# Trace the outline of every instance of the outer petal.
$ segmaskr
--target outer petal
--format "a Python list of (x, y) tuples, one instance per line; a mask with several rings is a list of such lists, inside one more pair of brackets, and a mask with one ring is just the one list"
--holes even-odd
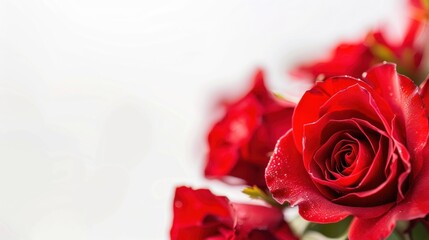
[[(358, 239), (366, 239), (370, 240), (375, 239), (383, 239), (389, 236), (395, 226), (396, 220), (409, 220), (419, 218), (423, 218), (429, 211), (429, 200), (426, 194), (421, 194), (426, 192), (429, 187), (429, 162), (425, 161), (419, 176), (417, 177), (418, 181), (414, 185), (412, 189), (407, 194), (406, 198), (400, 203), (396, 207), (392, 208), (389, 212), (382, 216), (370, 219), (363, 219), (355, 218), (351, 226), (349, 233), (349, 237), (351, 240)], [(424, 149), (426, 158), (429, 155), (429, 148), (427, 147)]]
[(293, 234), (288, 225), (284, 220), (283, 211), (277, 208), (246, 204), (233, 203), (232, 207), (235, 211), (235, 226), (234, 226), (237, 239), (257, 239), (290, 240), (296, 240), (297, 238)]
[(173, 222), (170, 233), (171, 239), (184, 240), (191, 236), (195, 239), (204, 239), (210, 236), (218, 235), (221, 227), (232, 228), (232, 214), (229, 202), (229, 200), (225, 197), (216, 196), (206, 189), (194, 190), (188, 187), (178, 187), (175, 194), (173, 210), (174, 214)]
[(334, 76), (349, 75), (355, 77), (360, 77), (363, 72), (368, 69), (373, 62), (374, 61), (374, 57), (369, 48), (363, 39), (359, 41), (354, 43), (343, 43), (337, 46), (332, 52), (330, 57), (324, 60), (311, 64), (307, 64), (303, 66), (299, 66), (292, 74), (299, 75), (311, 75), (315, 79), (319, 74), (323, 74), (327, 78)]
[[(429, 162), (425, 160), (422, 169), (417, 177), (418, 180), (407, 193), (406, 198), (395, 207), (382, 216), (370, 219), (355, 219), (352, 224), (349, 233), (349, 237), (351, 240), (358, 239), (382, 239), (387, 237), (392, 231), (397, 220), (409, 220), (419, 218), (423, 218), (429, 211), (429, 199), (425, 193), (429, 187)], [(423, 156), (427, 159), (429, 155), (429, 147), (425, 147)]]
[(350, 215), (367, 218), (379, 216), (387, 211), (391, 205), (385, 205), (374, 207), (349, 207), (335, 204), (323, 197), (319, 191), (314, 185), (303, 165), (302, 157), (295, 146), (291, 130), (286, 135), (281, 138), (277, 144), (275, 151), (267, 167), (265, 176), (268, 187), (275, 199), (281, 203), (288, 202), (292, 205), (298, 205), (301, 216), (310, 221), (322, 223), (336, 222), (341, 220)]
[(305, 93), (296, 107), (294, 113), (292, 122), (292, 126), (294, 130), (294, 134), (295, 142), (297, 147), (300, 152), (302, 151), (303, 128), (303, 124), (316, 121), (319, 117), (319, 111), (323, 104), (336, 93), (349, 87), (361, 81), (360, 80), (348, 77), (338, 77), (329, 79), (322, 83), (317, 83), (313, 88), (309, 90)]
[(429, 129), (426, 113), (426, 109), (420, 96), (418, 87), (409, 79), (407, 77), (397, 74), (395, 64), (387, 63), (374, 67), (368, 71), (364, 81), (368, 83), (388, 101), (392, 109), (403, 124), (406, 135), (406, 141), (409, 149), (411, 149), (415, 152), (421, 151), (425, 145), (428, 137)]
[(367, 219), (363, 219), (355, 218), (352, 223), (349, 232), (349, 240), (357, 240), (361, 239), (370, 240), (377, 240), (386, 239), (390, 235), (393, 230), (395, 226), (395, 213), (389, 212), (390, 213), (378, 218)]
[(293, 111), (295, 104), (275, 98), (268, 90), (265, 85), (262, 71), (257, 71), (253, 79), (253, 83), (252, 87), (246, 94), (236, 101), (229, 104), (224, 104), (226, 112), (223, 118), (215, 124), (209, 133), (208, 138), (209, 150), (204, 173), (207, 178), (215, 178), (231, 184), (241, 184), (256, 185), (262, 188), (266, 188), (264, 176), (264, 171), (277, 140), (287, 131), (291, 128), (291, 120)]
[[(310, 90), (305, 93), (295, 109), (292, 124), (294, 131), (295, 142), (299, 151), (302, 152), (303, 126), (308, 123), (316, 121), (327, 111), (337, 111), (340, 109), (329, 109), (329, 106), (325, 106), (326, 104), (331, 105), (337, 105), (344, 110), (345, 109), (354, 109), (357, 111), (364, 111), (364, 113), (375, 112), (381, 118), (388, 121), (393, 118), (393, 114), (389, 106), (381, 96), (369, 85), (361, 80), (345, 76), (346, 77), (334, 77), (318, 83)], [(365, 110), (360, 109), (361, 105), (370, 100), (360, 103), (354, 98), (347, 97), (347, 90), (352, 87), (358, 87), (360, 92), (359, 95), (363, 94), (368, 96), (373, 99), (369, 102), (371, 106), (369, 108), (365, 106)], [(343, 95), (346, 94), (342, 101), (337, 101), (337, 96), (333, 95)]]
[(424, 82), (422, 84), (420, 88), (420, 94), (423, 100), (426, 107), (426, 112), (429, 116), (429, 75)]
[(429, 188), (429, 161), (427, 161), (429, 158), (429, 146), (426, 146), (423, 150), (423, 154), (418, 156), (419, 160), (423, 162), (422, 168), (418, 175), (416, 176), (416, 180), (411, 189), (407, 193), (406, 197), (403, 201), (399, 203), (395, 210), (398, 214), (398, 219), (402, 220), (406, 220), (418, 218), (423, 217), (429, 212), (429, 199), (426, 193)]

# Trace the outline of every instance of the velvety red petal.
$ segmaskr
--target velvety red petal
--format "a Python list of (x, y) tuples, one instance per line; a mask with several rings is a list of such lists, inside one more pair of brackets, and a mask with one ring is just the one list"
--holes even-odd
[[(384, 215), (376, 218), (366, 219), (362, 219), (356, 218), (351, 225), (349, 233), (349, 237), (351, 240), (356, 239), (384, 239), (391, 233), (397, 220), (410, 220), (425, 217), (429, 211), (429, 199), (425, 193), (429, 187), (429, 161), (423, 161), (423, 165), (421, 170), (416, 178), (417, 180), (406, 194), (405, 199), (389, 211)], [(426, 146), (423, 150), (423, 155), (419, 155), (420, 158), (427, 158), (429, 155), (429, 147)]]
[[(243, 180), (249, 185), (255, 185), (261, 188), (267, 189), (266, 188), (266, 186), (264, 178), (264, 170), (266, 166), (267, 165), (261, 166), (261, 164), (256, 164), (251, 162), (245, 161), (239, 161), (230, 172), (228, 176), (232, 176)], [(233, 183), (237, 184), (237, 181), (227, 181), (230, 179), (226, 176), (227, 177), (222, 179), (228, 183), (233, 184)]]
[(368, 69), (374, 58), (370, 50), (366, 45), (363, 40), (353, 43), (343, 43), (337, 46), (334, 50), (329, 58), (313, 64), (310, 64), (298, 67), (298, 69), (294, 71), (297, 76), (302, 75), (306, 73), (312, 76), (315, 80), (321, 73), (326, 78), (337, 76), (348, 75), (353, 77), (360, 78), (362, 73)]
[[(217, 233), (221, 225), (227, 227), (232, 228), (232, 214), (229, 202), (227, 198), (213, 195), (208, 189), (202, 189), (194, 190), (188, 187), (178, 187), (176, 190), (173, 205), (173, 222), (170, 233), (171, 239), (180, 240), (189, 239), (185, 237), (194, 234), (197, 236), (207, 236)], [(208, 222), (204, 223), (209, 220), (207, 218), (213, 218)]]
[(218, 240), (223, 240), (228, 239), (219, 232), (219, 231), (222, 226), (219, 224), (215, 225), (211, 225), (193, 226), (186, 226), (180, 229), (180, 231), (176, 231), (175, 233), (171, 235), (171, 240), (187, 240), (191, 239), (198, 240), (205, 240), (209, 239), (213, 240), (217, 239)]
[(360, 217), (372, 217), (379, 216), (387, 211), (391, 207), (386, 205), (374, 207), (349, 207), (333, 203), (325, 198), (314, 185), (303, 165), (302, 157), (295, 146), (291, 130), (286, 135), (279, 140), (274, 153), (267, 167), (265, 176), (268, 187), (276, 200), (281, 203), (288, 202), (292, 205), (298, 205), (301, 216), (310, 221), (322, 223), (336, 222), (341, 220), (350, 215), (354, 215)]
[(210, 148), (214, 148), (218, 146), (231, 145), (239, 146), (244, 145), (249, 141), (255, 128), (260, 124), (259, 119), (262, 113), (262, 106), (258, 103), (256, 98), (249, 96), (230, 106), (224, 118), (214, 125), (208, 136), (208, 140)]
[(429, 146), (426, 146), (423, 150), (423, 154), (418, 156), (417, 161), (422, 161), (423, 165), (420, 172), (416, 177), (416, 179), (411, 188), (406, 194), (405, 199), (401, 202), (398, 205), (395, 209), (395, 212), (397, 212), (399, 220), (407, 220), (424, 217), (429, 211), (429, 199), (426, 194), (421, 193), (426, 193), (429, 188), (429, 161), (425, 161), (429, 158)]
[(413, 150), (413, 152), (418, 152), (422, 150), (426, 143), (428, 137), (429, 129), (426, 111), (425, 107), (419, 93), (418, 87), (408, 78), (397, 73), (395, 64), (385, 63), (372, 68), (368, 71), (364, 81), (373, 87), (390, 104), (391, 108), (401, 122), (405, 129), (402, 130), (406, 133), (406, 140), (408, 148)]
[(219, 179), (229, 183), (239, 183), (236, 178), (231, 181), (231, 176), (243, 180), (240, 184), (245, 183), (249, 185), (256, 185), (262, 188), (266, 188), (264, 177), (264, 170), (278, 138), (282, 136), (291, 126), (291, 120), (293, 111), (295, 104), (277, 99), (267, 89), (264, 82), (263, 72), (258, 70), (253, 79), (253, 85), (249, 92), (235, 102), (225, 105), (226, 111), (225, 116), (218, 122), (213, 127), (208, 135), (209, 154), (206, 161), (205, 172), (205, 177)]
[(422, 98), (424, 102), (427, 115), (429, 115), (429, 75), (424, 82), (422, 84), (419, 91)]
[(205, 169), (205, 176), (209, 178), (221, 178), (227, 176), (237, 164), (241, 158), (240, 153), (240, 149), (246, 149), (246, 146), (252, 137), (255, 130), (260, 124), (259, 119), (262, 112), (260, 105), (254, 97), (249, 96), (230, 106), (224, 118), (213, 126), (208, 136), (209, 151)]
[(304, 124), (316, 121), (319, 117), (319, 111), (322, 105), (330, 98), (336, 93), (345, 89), (361, 81), (360, 80), (348, 77), (342, 77), (340, 78), (332, 78), (327, 80), (323, 82), (318, 82), (313, 88), (309, 90), (305, 93), (296, 107), (294, 113), (292, 122), (292, 126), (294, 130), (294, 135), (296, 146), (301, 153), (302, 151), (303, 128)]
[(284, 107), (291, 107), (295, 106), (295, 103), (284, 100), (277, 99), (273, 94), (273, 93), (268, 90), (265, 84), (264, 78), (264, 74), (262, 70), (258, 70), (255, 75), (253, 81), (253, 86), (249, 93), (248, 92), (247, 96), (252, 96), (256, 98), (260, 104), (264, 107), (266, 113), (267, 112), (277, 111), (280, 109)]
[(233, 203), (232, 206), (235, 211), (236, 217), (236, 226), (240, 226), (240, 227), (253, 229), (258, 228), (264, 229), (271, 228), (277, 226), (279, 222), (283, 221), (283, 214), (281, 210), (277, 208), (268, 207), (256, 205)]
[(205, 176), (209, 178), (220, 178), (228, 175), (236, 165), (239, 159), (238, 151), (236, 147), (232, 146), (224, 146), (226, 147), (221, 147), (211, 150), (209, 154), (207, 163), (204, 172)]
[(290, 107), (291, 108), (282, 108), (281, 110), (262, 115), (261, 118), (261, 123), (259, 127), (255, 130), (251, 139), (246, 147), (246, 154), (243, 154), (243, 156), (246, 160), (255, 164), (259, 164), (263, 168), (265, 168), (274, 149), (274, 147), (278, 139), (286, 133), (291, 127), (292, 116), (294, 108)]
[(235, 211), (236, 220), (235, 227), (236, 233), (238, 234), (236, 239), (255, 239), (290, 240), (298, 239), (292, 234), (292, 232), (284, 220), (283, 211), (277, 208), (254, 205), (233, 203), (232, 206)]
[[(384, 100), (372, 91), (372, 89), (361, 82), (356, 84), (336, 93), (321, 106), (319, 113), (320, 117), (327, 113), (341, 112), (347, 110), (353, 110), (360, 113), (360, 114), (354, 117), (369, 121), (373, 125), (379, 128), (389, 130), (390, 128), (390, 121), (394, 118), (394, 114)], [(341, 118), (346, 120), (346, 117)]]
[(352, 223), (349, 230), (349, 240), (358, 240), (362, 239), (369, 240), (377, 240), (386, 239), (390, 235), (393, 230), (395, 226), (395, 218), (396, 212), (390, 212), (387, 214), (377, 218), (365, 219), (355, 218)]

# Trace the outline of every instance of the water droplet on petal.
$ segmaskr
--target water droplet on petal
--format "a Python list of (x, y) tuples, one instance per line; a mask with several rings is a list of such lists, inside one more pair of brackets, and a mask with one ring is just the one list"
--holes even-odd
[(174, 206), (177, 208), (179, 208), (183, 207), (183, 203), (182, 202), (177, 200), (177, 201), (174, 202)]

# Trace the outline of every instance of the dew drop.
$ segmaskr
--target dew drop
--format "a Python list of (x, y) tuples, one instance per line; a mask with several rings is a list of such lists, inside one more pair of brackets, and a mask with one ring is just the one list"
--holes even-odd
[(177, 208), (179, 208), (183, 207), (183, 203), (182, 202), (177, 200), (177, 201), (174, 202), (174, 206)]
[(323, 74), (319, 74), (316, 78), (316, 82), (315, 80), (316, 84), (318, 82), (323, 82), (325, 79), (325, 75)]

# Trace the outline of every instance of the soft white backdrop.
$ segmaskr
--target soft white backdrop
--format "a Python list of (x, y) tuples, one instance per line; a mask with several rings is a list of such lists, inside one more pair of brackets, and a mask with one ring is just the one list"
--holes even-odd
[(203, 180), (201, 171), (205, 150), (205, 131), (219, 114), (214, 109), (215, 102), (224, 91), (231, 96), (242, 94), (246, 89), (247, 81), (257, 66), (265, 67), (270, 87), (285, 94), (297, 92), (285, 72), (298, 62), (321, 56), (339, 39), (352, 39), (362, 36), (366, 29), (387, 24), (393, 35), (402, 28), (404, 1), (375, 0), (288, 0), (276, 1), (254, 0), (161, 0), (155, 1), (127, 0), (0, 0), (0, 239), (41, 240), (60, 239), (65, 240), (96, 239), (105, 240), (168, 239), (168, 230), (171, 220), (171, 204), (174, 187), (180, 183), (197, 187), (210, 186), (218, 194), (232, 194), (232, 199), (244, 199), (239, 193), (240, 188), (226, 189), (223, 184)]

